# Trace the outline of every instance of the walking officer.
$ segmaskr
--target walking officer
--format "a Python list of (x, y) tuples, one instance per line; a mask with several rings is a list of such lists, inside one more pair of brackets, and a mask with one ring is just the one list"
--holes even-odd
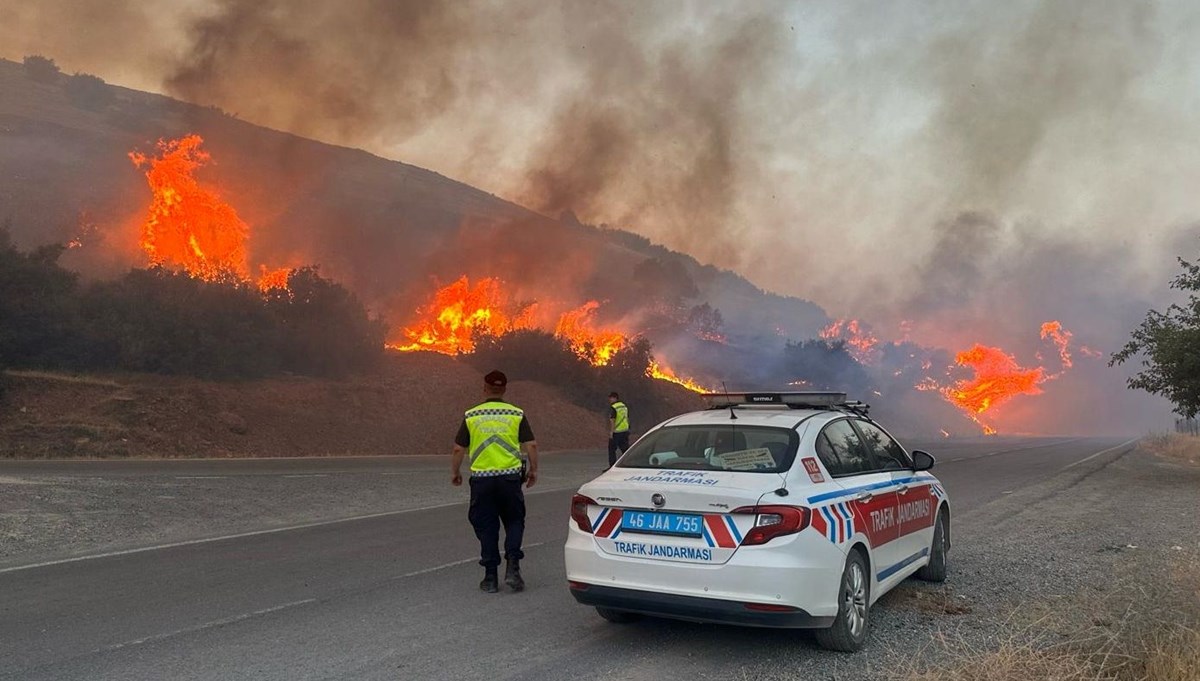
[[(505, 531), (504, 556), (506, 563), (505, 583), (516, 592), (525, 588), (519, 564), (524, 555), (521, 549), (525, 519), (525, 507), (522, 482), (531, 487), (536, 483), (538, 466), (537, 443), (522, 409), (503, 401), (508, 378), (501, 371), (493, 371), (484, 376), (484, 402), (466, 412), (455, 441), (452, 457), (452, 485), (462, 485), (461, 467), (465, 454), (470, 453), (470, 500), (468, 518), (481, 545), (481, 564), (486, 572), (479, 589), (489, 593), (498, 593), (499, 534), (501, 523)], [(520, 454), (523, 450), (528, 455), (528, 469), (524, 467)]]
[(610, 438), (608, 448), (609, 467), (614, 465), (618, 456), (629, 448), (630, 429), (628, 407), (621, 400), (618, 392), (611, 392), (609, 396), (610, 407), (609, 412)]

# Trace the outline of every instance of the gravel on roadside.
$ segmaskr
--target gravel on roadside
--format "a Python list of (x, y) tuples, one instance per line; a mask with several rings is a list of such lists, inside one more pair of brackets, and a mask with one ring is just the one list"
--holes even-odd
[(872, 628), (866, 649), (857, 655), (812, 655), (815, 644), (800, 645), (782, 660), (744, 666), (744, 679), (893, 679), (916, 667), (952, 661), (960, 649), (990, 649), (1008, 638), (1015, 628), (1027, 627), (1048, 607), (1070, 607), (1078, 599), (1102, 599), (1115, 586), (1114, 574), (1127, 569), (1130, 558), (1159, 564), (1183, 552), (1200, 552), (1200, 469), (1167, 463), (1136, 449), (1125, 454), (1076, 468), (954, 519), (954, 538), (949, 579), (941, 586), (910, 580), (883, 596), (872, 611)]

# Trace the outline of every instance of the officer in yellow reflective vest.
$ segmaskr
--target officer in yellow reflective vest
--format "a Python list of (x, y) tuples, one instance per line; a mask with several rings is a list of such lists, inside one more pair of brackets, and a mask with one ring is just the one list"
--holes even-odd
[(610, 407), (609, 412), (610, 436), (608, 448), (609, 467), (614, 464), (618, 456), (629, 448), (630, 429), (628, 407), (621, 401), (618, 392), (611, 392), (609, 396)]
[(508, 378), (501, 371), (492, 371), (484, 377), (484, 402), (466, 412), (455, 442), (452, 457), (452, 485), (462, 485), (461, 465), (466, 454), (470, 459), (470, 500), (468, 518), (481, 545), (481, 564), (486, 570), (479, 589), (489, 593), (498, 593), (499, 531), (502, 523), (505, 531), (504, 555), (506, 562), (505, 583), (516, 592), (524, 589), (519, 563), (524, 556), (521, 549), (525, 522), (525, 504), (522, 490), (523, 472), (522, 450), (528, 457), (528, 466), (524, 476), (527, 486), (532, 487), (537, 482), (538, 468), (537, 443), (522, 409), (503, 401)]

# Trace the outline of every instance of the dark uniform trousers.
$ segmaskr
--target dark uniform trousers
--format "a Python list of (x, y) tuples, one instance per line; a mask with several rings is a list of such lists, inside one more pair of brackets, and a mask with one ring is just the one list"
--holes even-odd
[(617, 458), (617, 451), (624, 452), (629, 448), (630, 435), (628, 430), (623, 432), (612, 433), (609, 440), (608, 451), (609, 465), (612, 466), (615, 462)]
[(486, 568), (494, 568), (502, 562), (499, 550), (499, 531), (502, 523), (505, 530), (505, 559), (523, 559), (524, 555), (521, 549), (525, 522), (525, 505), (520, 474), (489, 477), (474, 476), (470, 478), (470, 489), (471, 493), (468, 516), (481, 546), (481, 564)]

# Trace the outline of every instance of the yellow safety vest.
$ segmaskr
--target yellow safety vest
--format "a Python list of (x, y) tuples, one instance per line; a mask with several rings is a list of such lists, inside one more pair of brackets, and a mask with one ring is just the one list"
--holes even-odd
[(470, 450), (471, 472), (484, 475), (497, 475), (520, 472), (521, 467), (519, 435), (520, 424), (523, 418), (523, 409), (500, 401), (488, 401), (465, 412), (465, 419), (470, 436)]
[(628, 432), (629, 428), (628, 407), (622, 402), (618, 401), (611, 405), (615, 412), (615, 417), (613, 427), (613, 433), (619, 433)]

